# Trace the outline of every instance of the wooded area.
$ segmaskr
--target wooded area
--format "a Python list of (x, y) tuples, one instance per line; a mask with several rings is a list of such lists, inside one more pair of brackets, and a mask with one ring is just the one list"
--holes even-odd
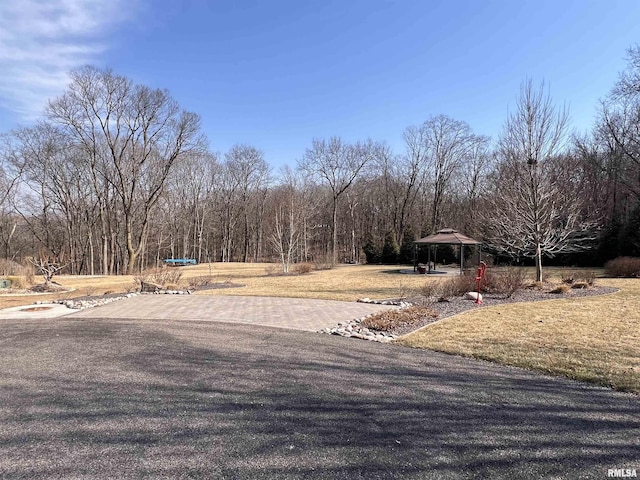
[(590, 133), (572, 133), (568, 111), (553, 102), (547, 87), (526, 80), (497, 140), (475, 134), (467, 123), (442, 115), (429, 116), (423, 123), (404, 129), (405, 151), (395, 153), (383, 142), (369, 139), (351, 143), (338, 137), (313, 140), (296, 165), (274, 172), (258, 147), (238, 144), (222, 155), (209, 151), (197, 114), (183, 110), (168, 92), (142, 86), (109, 70), (88, 67), (72, 72), (70, 88), (60, 97), (52, 100), (39, 123), (3, 134), (0, 149), (0, 256), (19, 262), (45, 256), (54, 258), (73, 274), (127, 274), (161, 263), (164, 258), (194, 258), (200, 261), (279, 261), (285, 271), (295, 262), (410, 262), (414, 240), (448, 226), (485, 242), (489, 251), (505, 261), (535, 259), (541, 276), (542, 258), (576, 264), (600, 265), (611, 257), (640, 255), (640, 46), (628, 51), (628, 67), (599, 105), (599, 114)]

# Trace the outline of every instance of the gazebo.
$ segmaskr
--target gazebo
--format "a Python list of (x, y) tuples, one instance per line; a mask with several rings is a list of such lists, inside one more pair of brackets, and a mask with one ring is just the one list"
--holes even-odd
[[(419, 247), (423, 245), (431, 246), (432, 245), (451, 245), (460, 246), (460, 272), (462, 275), (464, 268), (464, 245), (481, 245), (481, 242), (466, 236), (453, 229), (448, 228), (440, 230), (435, 234), (414, 241), (414, 272), (417, 271), (418, 265), (417, 255)], [(427, 272), (431, 273), (431, 248), (428, 249), (428, 261)]]

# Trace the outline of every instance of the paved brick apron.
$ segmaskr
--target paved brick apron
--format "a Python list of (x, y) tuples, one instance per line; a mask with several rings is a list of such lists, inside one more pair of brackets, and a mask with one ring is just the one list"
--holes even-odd
[(315, 331), (373, 313), (395, 308), (388, 306), (336, 301), (271, 297), (214, 296), (186, 295), (141, 295), (132, 298), (93, 308), (91, 308), (68, 316), (76, 318), (143, 319), (152, 320), (200, 321), (241, 323), (308, 331)]

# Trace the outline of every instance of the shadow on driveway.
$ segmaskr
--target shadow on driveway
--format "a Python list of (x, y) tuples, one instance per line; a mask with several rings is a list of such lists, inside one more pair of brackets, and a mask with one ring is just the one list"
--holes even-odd
[(48, 478), (93, 476), (102, 478), (149, 477), (194, 478), (324, 478), (328, 479), (465, 478), (606, 478), (608, 468), (640, 468), (640, 398), (601, 388), (441, 354), (324, 335), (240, 325), (62, 318), (58, 320), (0, 321), (0, 477)]

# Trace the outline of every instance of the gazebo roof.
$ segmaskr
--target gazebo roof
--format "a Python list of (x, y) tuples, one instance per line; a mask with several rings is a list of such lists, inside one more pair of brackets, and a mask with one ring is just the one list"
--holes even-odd
[(479, 245), (481, 242), (466, 236), (453, 229), (443, 229), (434, 234), (414, 241), (414, 244), (423, 245), (437, 244), (456, 245)]

